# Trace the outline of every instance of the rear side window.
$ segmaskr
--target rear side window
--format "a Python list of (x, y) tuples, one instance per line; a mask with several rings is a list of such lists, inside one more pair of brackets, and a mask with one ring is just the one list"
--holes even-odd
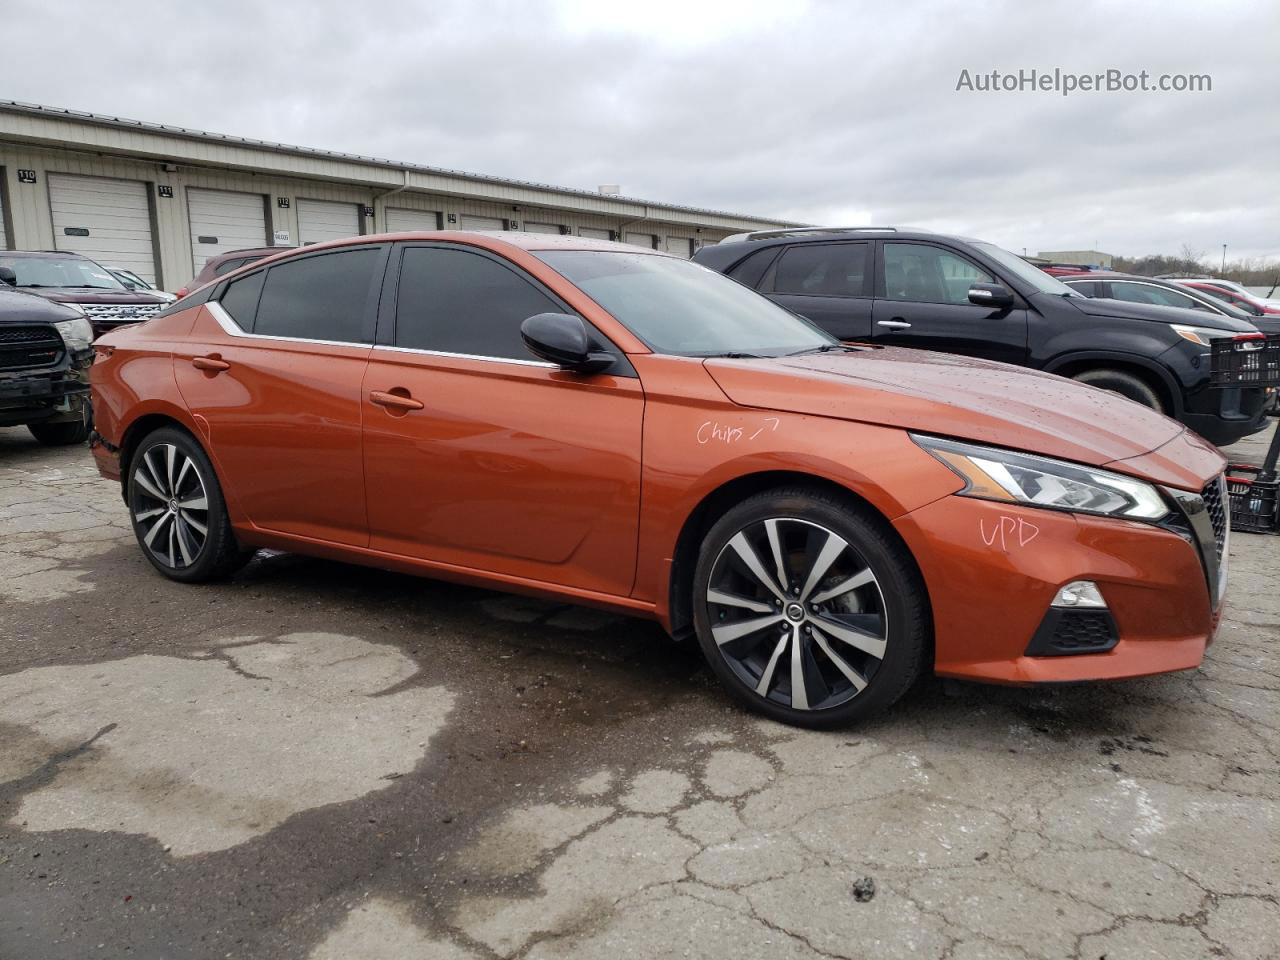
[(244, 331), (252, 331), (264, 279), (265, 273), (260, 271), (249, 276), (236, 280), (229, 284), (219, 301), (223, 308)]
[(773, 293), (818, 296), (861, 297), (865, 292), (865, 278), (868, 243), (837, 243), (833, 244), (800, 244), (786, 250), (778, 264)]
[(748, 256), (727, 272), (727, 276), (749, 287), (757, 288), (770, 264), (774, 261), (778, 253), (778, 248), (769, 248), (756, 251)]
[(222, 276), (234, 270), (249, 261), (244, 258), (232, 258), (216, 265), (213, 272), (215, 276)]
[(486, 357), (527, 360), (535, 359), (522, 342), (520, 326), (527, 317), (546, 312), (564, 312), (562, 308), (514, 270), (480, 254), (455, 249), (411, 247), (404, 249), (396, 311), (396, 346)]
[(1173, 306), (1189, 309), (1207, 309), (1203, 304), (1191, 297), (1169, 289), (1149, 284), (1115, 281), (1111, 282), (1111, 295), (1113, 299), (1138, 303)]
[(1086, 297), (1095, 297), (1099, 295), (1099, 283), (1096, 281), (1082, 281), (1078, 282), (1072, 282), (1067, 284), (1071, 289), (1076, 291)]
[(257, 334), (263, 335), (357, 343), (370, 342), (364, 326), (369, 294), (381, 251), (377, 248), (363, 248), (308, 257), (279, 264), (265, 271), (266, 277), (253, 330)]

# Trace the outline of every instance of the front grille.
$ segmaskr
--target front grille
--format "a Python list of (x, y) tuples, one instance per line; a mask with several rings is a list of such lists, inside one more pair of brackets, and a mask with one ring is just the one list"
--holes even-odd
[(45, 324), (33, 325), (0, 325), (0, 370), (30, 369), (54, 365), (62, 358), (64, 347), (62, 337), (53, 326)]
[(83, 303), (79, 305), (87, 315), (94, 319), (115, 320), (125, 320), (146, 319), (161, 309), (165, 304), (155, 303), (107, 304), (91, 303)]
[(1225, 484), (1224, 477), (1220, 476), (1204, 487), (1200, 494), (1211, 521), (1216, 545), (1216, 551), (1218, 558), (1222, 558), (1227, 535), (1229, 518), (1226, 502), (1224, 504), (1223, 488)]
[(144, 321), (160, 311), (166, 305), (159, 303), (124, 304), (106, 304), (84, 303), (79, 305), (85, 312), (93, 325), (98, 332), (104, 332), (121, 325)]
[(1113, 648), (1119, 639), (1115, 621), (1108, 610), (1078, 610), (1059, 608), (1050, 608), (1025, 652), (1026, 656), (1061, 656), (1104, 652)]

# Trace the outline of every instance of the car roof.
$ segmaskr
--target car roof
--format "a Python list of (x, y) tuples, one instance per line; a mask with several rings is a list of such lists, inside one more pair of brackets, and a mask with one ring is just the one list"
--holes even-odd
[(0, 256), (9, 257), (52, 259), (57, 258), (72, 258), (90, 260), (87, 256), (68, 251), (30, 251), (0, 250)]
[(290, 248), (266, 248), (279, 253), (308, 252), (371, 243), (418, 241), (447, 241), (469, 243), (497, 250), (505, 246), (527, 251), (544, 250), (591, 250), (615, 252), (627, 252), (672, 257), (676, 256), (665, 252), (608, 240), (573, 236), (512, 231), (484, 231), (438, 230), (434, 231), (416, 231), (363, 235)]

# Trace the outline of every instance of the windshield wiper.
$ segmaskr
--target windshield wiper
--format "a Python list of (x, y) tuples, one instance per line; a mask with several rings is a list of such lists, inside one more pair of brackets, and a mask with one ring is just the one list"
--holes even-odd
[(714, 358), (737, 359), (763, 359), (770, 358), (765, 355), (743, 352), (726, 352), (722, 353), (708, 354), (705, 358), (710, 359)]
[(825, 353), (837, 350), (851, 350), (854, 349), (842, 343), (836, 344), (827, 344), (812, 348), (808, 348), (786, 354), (786, 356), (798, 356), (819, 353)]

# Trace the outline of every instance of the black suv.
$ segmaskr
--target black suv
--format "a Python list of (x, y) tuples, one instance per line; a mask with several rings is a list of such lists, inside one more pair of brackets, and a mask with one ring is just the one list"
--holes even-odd
[(1116, 392), (1174, 417), (1216, 444), (1227, 445), (1263, 427), (1269, 398), (1265, 389), (1210, 389), (1208, 347), (1211, 338), (1257, 333), (1251, 323), (1198, 311), (1085, 297), (1021, 258), (990, 243), (924, 231), (889, 228), (811, 228), (741, 234), (697, 251), (694, 260), (753, 288), (839, 338), (943, 351), (1037, 368)]
[(14, 291), (8, 284), (13, 274), (0, 266), (0, 426), (26, 425), (38, 442), (51, 445), (79, 443), (87, 439), (92, 425), (88, 374), (93, 356), (91, 326), (83, 311), (77, 306), (53, 302), (35, 295)]

